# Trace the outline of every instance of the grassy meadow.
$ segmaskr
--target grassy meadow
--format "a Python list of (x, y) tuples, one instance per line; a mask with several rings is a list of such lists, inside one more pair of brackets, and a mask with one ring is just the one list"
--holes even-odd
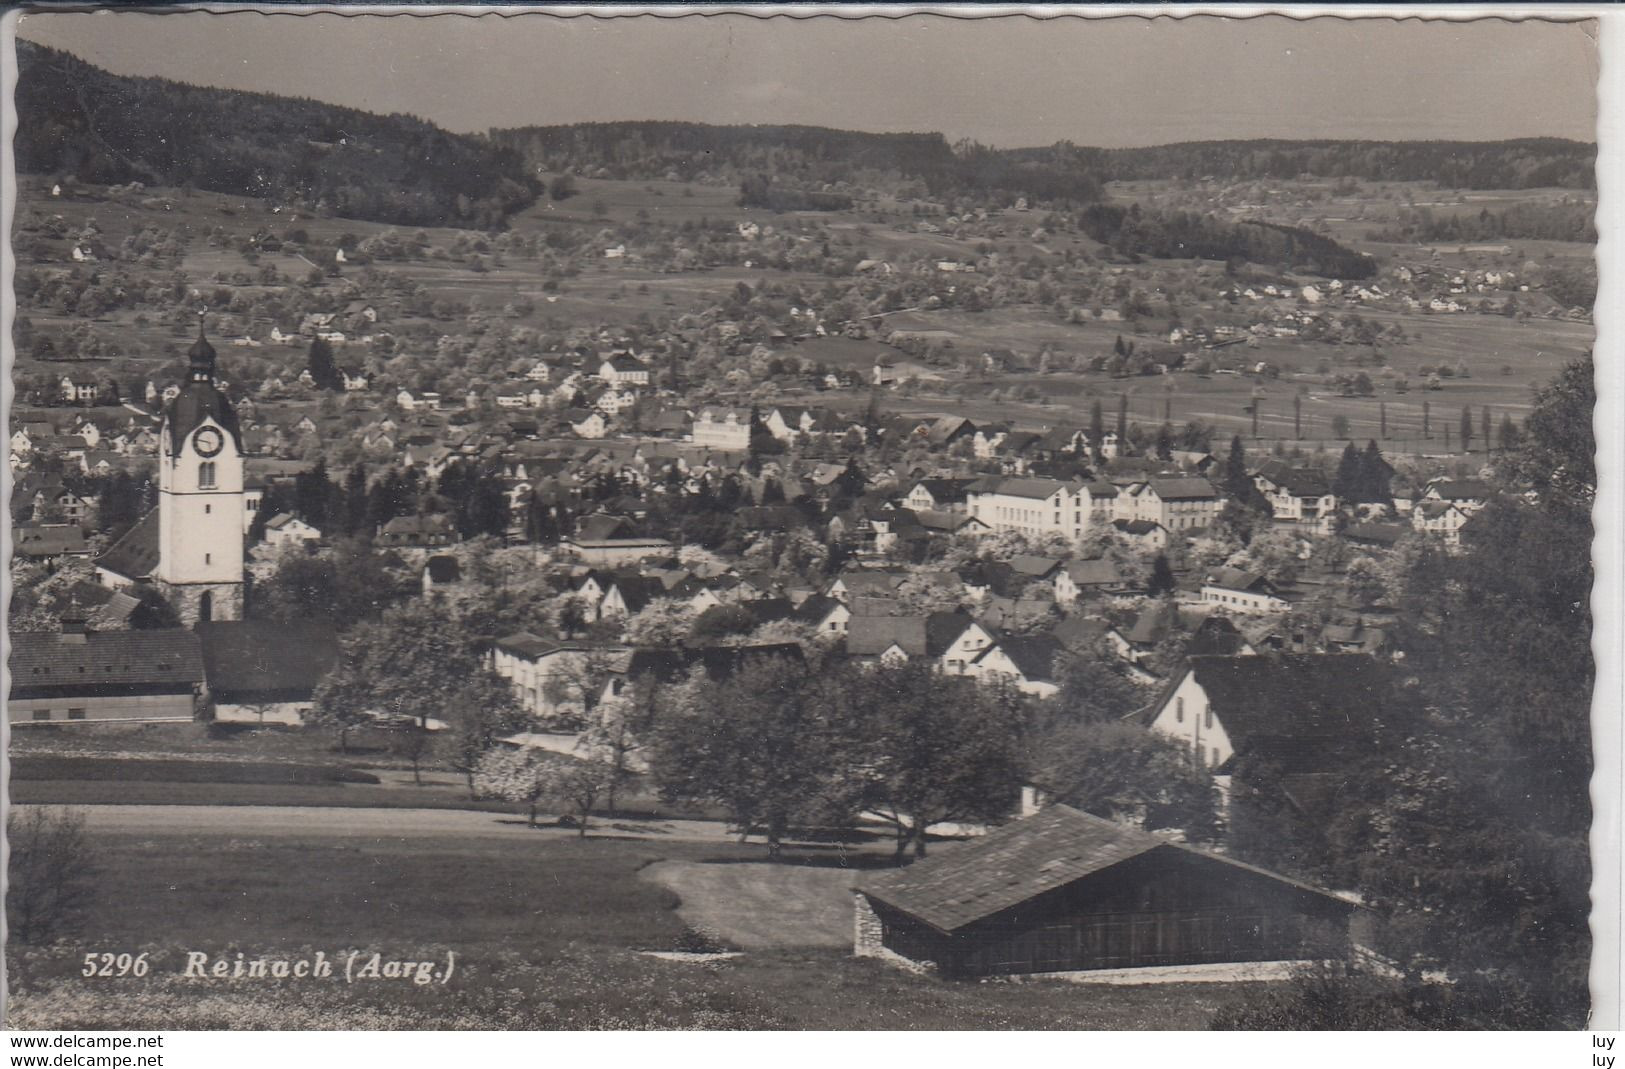
[[(380, 842), (171, 835), (94, 839), (96, 890), (86, 912), (97, 921), (58, 946), (15, 950), (11, 957), (10, 1025), (22, 1029), (254, 1028), (655, 1029), (1074, 1029), (1203, 1028), (1217, 1009), (1247, 998), (1258, 985), (1205, 984), (1083, 988), (1061, 982), (951, 983), (852, 958), (842, 946), (750, 946), (740, 957), (703, 963), (662, 960), (639, 953), (729, 943), (691, 928), (678, 895), (642, 870), (663, 861), (727, 869), (717, 886), (765, 908), (797, 913), (813, 897), (825, 904), (845, 889), (826, 867), (808, 864), (804, 891), (796, 877), (797, 863), (821, 861), (822, 855), (792, 852), (784, 865), (761, 862), (759, 846), (562, 838), (538, 833), (534, 849), (474, 840)], [(181, 976), (187, 951), (233, 956), (239, 950), (249, 957), (380, 952), (387, 959), (443, 962), (451, 950), (458, 962), (449, 983), (420, 986), (404, 981), (187, 979)], [(85, 952), (147, 952), (152, 971), (143, 978), (84, 979), (77, 975)]]

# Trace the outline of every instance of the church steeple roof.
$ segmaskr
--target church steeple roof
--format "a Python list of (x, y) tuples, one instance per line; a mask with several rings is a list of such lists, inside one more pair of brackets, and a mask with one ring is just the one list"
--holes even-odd
[(205, 336), (204, 319), (200, 314), (198, 336), (188, 351), (189, 365), (189, 380), (195, 382), (213, 382), (216, 365), (216, 352)]
[(232, 405), (215, 383), (216, 352), (205, 336), (203, 319), (200, 314), (198, 336), (188, 352), (189, 366), (188, 380), (165, 411), (165, 438), (171, 455), (178, 454), (187, 436), (207, 419), (211, 419), (230, 435), (241, 453), (242, 443), (238, 420)]

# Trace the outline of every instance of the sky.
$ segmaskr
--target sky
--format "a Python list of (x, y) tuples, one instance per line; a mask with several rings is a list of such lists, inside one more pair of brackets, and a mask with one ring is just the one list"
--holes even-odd
[(25, 14), (18, 36), (67, 51), (113, 72), (320, 99), (376, 112), (408, 112), (458, 132), (587, 121), (655, 119), (721, 123), (794, 123), (873, 131), (937, 131), (1001, 147), (1073, 143), (1109, 147), (1260, 137), (1488, 140), (1542, 135), (1594, 140), (1598, 62), (1594, 26), (1577, 23), (1260, 17), (958, 18), (922, 14), (896, 19), (762, 17), (720, 14), (682, 17), (423, 16), (103, 11)]

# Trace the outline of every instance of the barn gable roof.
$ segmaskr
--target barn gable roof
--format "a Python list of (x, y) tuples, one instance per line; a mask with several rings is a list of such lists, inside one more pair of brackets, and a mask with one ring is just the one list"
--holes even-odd
[(14, 698), (36, 696), (56, 690), (85, 694), (102, 687), (147, 686), (183, 687), (201, 683), (205, 677), (199, 637), (190, 630), (169, 629), (89, 633), (78, 643), (55, 633), (15, 633), (10, 636), (12, 647), (10, 663)]
[(1321, 890), (1262, 869), (1176, 844), (1148, 833), (1057, 804), (910, 867), (871, 877), (857, 884), (857, 891), (906, 913), (945, 933), (954, 932), (1044, 894), (1153, 851), (1179, 851), (1217, 864), (1244, 869), (1351, 908), (1350, 904)]

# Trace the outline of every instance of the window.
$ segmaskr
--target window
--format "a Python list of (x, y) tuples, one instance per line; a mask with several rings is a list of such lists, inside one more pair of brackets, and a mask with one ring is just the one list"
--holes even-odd
[(212, 553), (205, 553), (205, 564), (212, 564)]
[(49, 721), (51, 718), (51, 713), (49, 709), (36, 709), (32, 711), (32, 719), (35, 721)]
[(1220, 750), (1216, 747), (1211, 748), (1211, 765), (1216, 768), (1220, 763)]
[(69, 708), (67, 714), (68, 720), (82, 720), (86, 719), (86, 710), (83, 708)]
[(198, 482), (200, 488), (210, 489), (215, 487), (215, 463), (211, 461), (205, 461), (199, 463)]
[(1184, 720), (1185, 709), (1184, 708), (1184, 697), (1176, 697), (1176, 721), (1182, 723)]
[(1210, 730), (1213, 726), (1213, 714), (1210, 706), (1205, 710), (1204, 719), (1204, 726)]

